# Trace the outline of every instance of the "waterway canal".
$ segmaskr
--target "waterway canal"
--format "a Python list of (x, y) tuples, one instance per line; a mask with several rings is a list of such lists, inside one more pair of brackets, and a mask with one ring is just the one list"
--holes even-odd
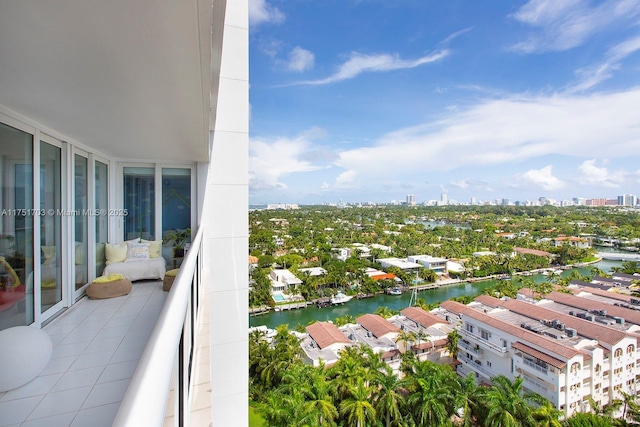
[[(299, 324), (306, 325), (313, 321), (325, 321), (347, 315), (357, 316), (367, 313), (373, 313), (379, 306), (386, 306), (393, 310), (398, 310), (408, 307), (412, 293), (408, 292), (398, 296), (394, 296), (383, 294), (370, 298), (359, 300), (355, 298), (343, 305), (333, 307), (319, 308), (312, 306), (302, 309), (277, 312), (272, 311), (266, 314), (250, 317), (249, 326), (265, 325), (271, 329), (282, 324), (288, 324), (290, 329)], [(419, 292), (418, 297), (423, 299), (428, 303), (442, 302), (454, 297), (466, 295), (474, 295), (480, 293), (485, 289), (496, 284), (499, 280), (489, 280), (481, 282), (471, 283), (464, 282), (459, 284), (443, 286), (439, 288)], [(605, 272), (610, 272), (612, 267), (619, 266), (621, 262), (604, 260), (578, 270), (582, 275), (590, 275), (590, 268), (597, 267)], [(543, 281), (547, 278), (541, 275), (535, 275), (530, 277), (538, 282)], [(562, 276), (568, 275), (571, 270), (567, 270), (562, 273)]]

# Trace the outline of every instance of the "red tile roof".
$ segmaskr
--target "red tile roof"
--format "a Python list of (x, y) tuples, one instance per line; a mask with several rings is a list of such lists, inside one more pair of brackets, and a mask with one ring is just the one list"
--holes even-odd
[(403, 309), (400, 313), (411, 320), (421, 325), (422, 327), (427, 328), (436, 324), (446, 324), (447, 322), (439, 317), (430, 313), (419, 307), (410, 307)]
[(577, 317), (562, 313), (533, 304), (515, 300), (509, 300), (507, 301), (502, 301), (501, 307), (507, 308), (509, 310), (539, 321), (544, 319), (551, 320), (557, 319), (559, 322), (564, 323), (566, 327), (576, 329), (579, 335), (605, 343), (613, 345), (630, 335), (616, 329), (578, 318)]
[(350, 344), (351, 342), (334, 324), (327, 322), (317, 322), (306, 327), (306, 330), (311, 337), (321, 349), (323, 349), (333, 344), (340, 343)]
[(607, 291), (595, 288), (588, 287), (590, 288), (582, 288), (574, 292), (572, 289), (572, 292), (577, 293), (584, 292), (588, 292), (594, 295), (597, 295), (630, 303), (632, 298), (630, 296), (617, 293), (613, 291)]
[(483, 295), (476, 296), (475, 301), (479, 302), (490, 307), (499, 307), (502, 301), (499, 299), (489, 295)]
[(548, 364), (560, 369), (567, 365), (566, 361), (562, 361), (547, 354), (539, 351), (521, 342), (513, 343), (511, 347), (517, 350), (519, 350), (532, 356), (547, 363)]
[(356, 319), (358, 323), (368, 331), (372, 333), (376, 338), (380, 338), (389, 333), (398, 333), (402, 330), (381, 316), (374, 314), (366, 314), (361, 316)]
[(444, 308), (446, 310), (459, 315), (471, 309), (465, 305), (455, 301), (449, 300), (447, 300), (440, 304), (440, 307)]
[(561, 304), (585, 310), (606, 310), (608, 316), (620, 317), (631, 323), (638, 325), (640, 325), (640, 311), (638, 311), (605, 303), (585, 298), (558, 292), (552, 292), (545, 297), (545, 298)]
[(555, 340), (524, 329), (488, 315), (476, 310), (470, 309), (464, 313), (464, 315), (493, 327), (528, 343), (536, 346), (545, 351), (550, 352), (560, 357), (569, 359), (581, 353), (580, 351), (570, 346)]
[(543, 256), (547, 257), (552, 256), (552, 254), (548, 252), (544, 251), (526, 248), (516, 247), (514, 247), (513, 250), (514, 252), (522, 254), (529, 254), (539, 256)]

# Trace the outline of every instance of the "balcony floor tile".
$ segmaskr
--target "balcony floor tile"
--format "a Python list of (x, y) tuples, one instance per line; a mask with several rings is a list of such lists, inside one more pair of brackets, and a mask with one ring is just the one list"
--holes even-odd
[(5, 393), (0, 393), (0, 427), (10, 426), (33, 427), (73, 427), (89, 425), (93, 427), (111, 426), (125, 392), (167, 295), (162, 289), (162, 281), (142, 281), (133, 283), (133, 290), (129, 295), (106, 300), (91, 300), (84, 298), (42, 329), (51, 336), (54, 346), (52, 358), (40, 376), (25, 386)]

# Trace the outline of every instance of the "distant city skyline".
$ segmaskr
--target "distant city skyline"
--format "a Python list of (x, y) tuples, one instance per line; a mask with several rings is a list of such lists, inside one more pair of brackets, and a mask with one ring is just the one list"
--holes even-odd
[(625, 194), (614, 197), (587, 198), (581, 197), (574, 197), (570, 199), (557, 200), (552, 198), (541, 196), (534, 200), (513, 200), (505, 198), (498, 198), (491, 200), (483, 200), (473, 197), (466, 201), (449, 199), (444, 192), (439, 200), (431, 199), (421, 201), (417, 199), (414, 194), (407, 194), (404, 200), (398, 199), (394, 199), (384, 202), (362, 201), (345, 201), (341, 199), (336, 202), (314, 203), (280, 203), (252, 204), (251, 206), (263, 205), (270, 209), (297, 209), (302, 205), (324, 205), (341, 207), (352, 206), (390, 205), (423, 206), (480, 205), (518, 206), (543, 206), (548, 205), (564, 207), (573, 206), (615, 206), (638, 207), (640, 204), (640, 200), (636, 194)]
[(415, 194), (416, 204), (445, 195), (451, 200), (536, 200), (541, 194), (556, 200), (571, 200), (577, 193), (588, 199), (610, 194), (635, 193), (640, 185), (640, 116), (637, 112), (640, 99), (640, 2), (621, 0), (566, 2), (547, 0), (488, 2), (457, 0), (442, 2), (365, 2), (353, 0), (326, 2), (285, 2), (281, 0), (250, 0), (250, 204), (285, 203), (318, 204), (363, 200), (381, 203)]

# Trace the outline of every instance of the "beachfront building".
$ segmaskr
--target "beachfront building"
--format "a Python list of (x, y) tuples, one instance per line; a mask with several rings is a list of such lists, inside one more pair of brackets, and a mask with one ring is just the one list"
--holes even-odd
[(428, 255), (414, 255), (406, 257), (408, 261), (422, 265), (425, 268), (432, 270), (440, 275), (448, 273), (447, 266), (447, 259), (443, 258), (435, 257)]
[[(247, 0), (149, 3), (140, 1), (33, 1), (0, 3), (0, 196), (3, 210), (0, 226), (3, 284), (0, 290), (0, 331), (17, 330), (20, 336), (0, 343), (4, 355), (18, 354), (28, 346), (32, 329), (48, 334), (54, 349), (47, 365), (29, 385), (0, 393), (0, 425), (78, 425), (153, 426), (157, 425), (238, 426), (248, 424), (247, 326), (248, 275), (245, 260), (248, 243), (248, 4)], [(84, 296), (87, 284), (103, 273), (107, 245), (140, 238), (155, 242), (165, 240), (155, 256), (165, 258), (166, 270), (181, 266), (170, 292), (162, 292), (162, 280), (134, 281), (131, 294), (106, 300), (89, 300)], [(15, 371), (31, 369), (26, 362)]]
[(600, 405), (605, 405), (614, 399), (621, 398), (621, 392), (637, 394), (635, 379), (639, 372), (638, 336), (613, 319), (605, 324), (594, 316), (584, 317), (558, 307), (560, 303), (548, 300), (534, 303), (512, 299), (502, 300), (484, 294), (468, 305), (447, 301), (440, 306), (439, 315), (445, 314), (459, 324), (458, 330), (460, 334), (457, 371), (461, 375), (473, 374), (478, 383), (490, 383), (493, 376), (503, 375), (513, 379), (517, 376), (523, 377), (525, 389), (539, 394), (547, 399), (567, 416), (580, 411), (590, 411), (589, 397)]

